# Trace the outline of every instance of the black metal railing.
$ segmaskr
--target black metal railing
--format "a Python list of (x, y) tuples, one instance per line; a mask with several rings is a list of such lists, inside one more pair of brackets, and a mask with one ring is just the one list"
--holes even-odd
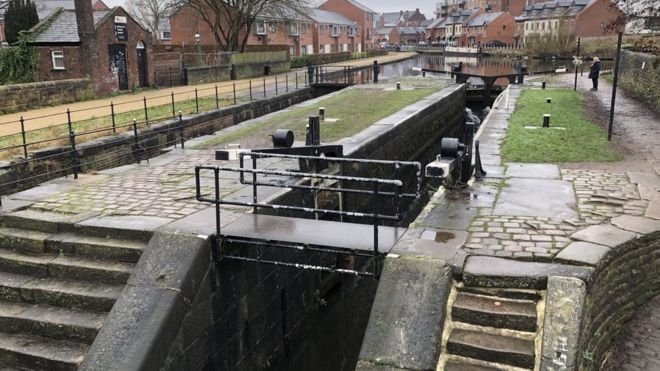
[[(214, 204), (216, 217), (217, 258), (248, 261), (310, 269), (373, 276), (378, 276), (380, 259), (378, 229), (382, 222), (389, 221), (395, 222), (402, 220), (402, 204), (404, 199), (418, 199), (421, 194), (421, 164), (414, 162), (386, 161), (345, 158), (288, 155), (269, 153), (250, 152), (239, 154), (240, 167), (200, 166), (195, 167), (196, 181), (196, 196), (197, 200)], [(255, 257), (243, 256), (223, 253), (222, 240), (236, 241), (232, 236), (223, 236), (221, 229), (221, 205), (245, 206), (252, 209), (253, 213), (259, 213), (263, 208), (273, 210), (280, 214), (291, 212), (303, 213), (317, 218), (325, 216), (338, 218), (341, 222), (345, 216), (353, 221), (370, 222), (373, 227), (373, 248), (370, 255), (372, 272), (355, 269), (344, 269), (333, 266), (326, 266), (261, 258), (261, 253)], [(259, 187), (284, 188), (294, 192), (299, 191), (311, 198), (319, 192), (330, 192), (338, 195), (339, 200), (345, 195), (355, 195), (368, 202), (340, 202), (338, 207), (331, 208), (319, 206), (315, 201), (312, 205), (281, 203), (284, 198), (268, 201), (260, 200)], [(318, 173), (315, 166), (311, 166), (309, 172), (267, 169), (258, 169), (258, 159), (273, 158), (324, 163)], [(393, 170), (388, 178), (346, 175), (339, 164), (350, 164), (390, 166)], [(222, 196), (223, 182), (227, 182), (227, 188), (237, 180), (223, 174), (228, 172), (237, 174), (239, 183), (252, 188), (252, 201), (242, 201)], [(366, 255), (355, 251), (345, 251), (339, 248), (292, 244), (284, 241), (268, 241), (262, 242), (272, 247), (288, 247), (300, 250), (318, 251), (361, 256)], [(417, 173), (414, 185), (406, 180), (405, 172), (400, 170), (404, 167), (410, 167)], [(245, 166), (244, 157), (251, 157), (251, 168)], [(203, 179), (213, 179), (213, 185), (203, 184)], [(213, 177), (207, 176), (207, 172), (213, 172)], [(244, 243), (255, 243), (245, 239)]]

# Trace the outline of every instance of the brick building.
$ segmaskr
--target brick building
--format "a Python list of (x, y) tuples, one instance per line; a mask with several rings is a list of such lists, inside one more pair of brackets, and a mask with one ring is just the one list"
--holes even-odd
[(622, 13), (619, 9), (611, 6), (611, 0), (575, 0), (571, 1), (550, 1), (524, 6), (521, 16), (515, 17), (516, 25), (516, 38), (519, 43), (528, 43), (536, 38), (549, 37), (555, 37), (561, 34), (579, 37), (597, 37), (611, 35), (614, 31), (607, 29), (607, 25), (613, 22)]
[(463, 37), (460, 42), (469, 45), (481, 45), (493, 41), (500, 41), (507, 44), (513, 44), (514, 40), (515, 26), (516, 26), (514, 18), (507, 12), (496, 12), (494, 13), (483, 13), (471, 19), (467, 24)]
[(375, 12), (362, 4), (354, 0), (327, 0), (319, 6), (320, 9), (330, 11), (336, 12), (357, 23), (358, 27), (362, 31), (360, 35), (360, 49), (356, 51), (361, 51), (376, 48), (377, 46), (376, 42), (377, 36), (375, 30), (376, 12)]
[[(61, 80), (88, 77), (93, 81), (97, 95), (103, 95), (113, 91), (149, 86), (151, 82), (150, 65), (149, 61), (151, 40), (149, 32), (143, 28), (120, 6), (108, 10), (94, 11), (88, 16), (93, 17), (91, 31), (85, 31), (85, 26), (79, 27), (79, 21), (74, 10), (59, 8), (29, 31), (34, 37), (33, 45), (37, 47), (39, 55), (39, 68), (38, 77), (40, 81)], [(98, 55), (94, 54), (94, 48), (86, 48), (82, 46), (81, 35), (89, 35), (95, 44)]]

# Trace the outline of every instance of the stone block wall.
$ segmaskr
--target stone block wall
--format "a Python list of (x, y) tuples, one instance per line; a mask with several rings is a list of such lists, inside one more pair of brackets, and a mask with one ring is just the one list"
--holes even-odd
[(71, 79), (67, 80), (50, 81), (31, 83), (0, 86), (0, 113), (7, 113), (30, 109), (41, 106), (63, 104), (87, 99), (95, 97), (94, 89), (89, 79)]
[(576, 369), (583, 370), (599, 370), (606, 356), (612, 341), (624, 324), (631, 319), (636, 309), (645, 304), (660, 292), (660, 232), (655, 232), (624, 244), (613, 249), (601, 260), (591, 282), (589, 283), (585, 302), (584, 315), (582, 319), (580, 349), (577, 355)]

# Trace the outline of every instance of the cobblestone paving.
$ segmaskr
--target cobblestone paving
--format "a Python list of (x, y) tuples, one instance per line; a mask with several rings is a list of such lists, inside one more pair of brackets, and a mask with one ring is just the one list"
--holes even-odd
[(631, 322), (627, 323), (624, 328), (615, 341), (613, 347), (611, 348), (612, 356), (610, 360), (602, 369), (608, 371), (655, 371), (660, 370), (660, 294), (646, 305), (637, 311)]
[(195, 190), (194, 169), (197, 164), (209, 162), (214, 158), (214, 151), (187, 151), (184, 156), (163, 165), (150, 165), (146, 162), (123, 172), (111, 172), (107, 175), (97, 175), (98, 179), (76, 188), (39, 201), (30, 207), (31, 209), (69, 214), (77, 214), (89, 212), (97, 212), (103, 215), (155, 216), (179, 219), (209, 206), (195, 199)]
[(548, 261), (571, 242), (568, 236), (577, 230), (575, 226), (562, 221), (544, 217), (506, 216), (488, 216), (482, 215), (475, 218), (469, 229), (470, 237), (464, 249), (471, 254), (510, 257), (520, 260), (535, 261)]
[(616, 216), (625, 215), (642, 216), (648, 205), (648, 201), (641, 198), (637, 187), (625, 174), (594, 170), (561, 169), (561, 179), (572, 182), (577, 202), (578, 220), (551, 219), (546, 217), (502, 216), (492, 215), (492, 209), (483, 209), (470, 225), (468, 240), (464, 247), (465, 252), (475, 255), (486, 255), (511, 258), (527, 261), (549, 261), (571, 242), (570, 235), (578, 230), (590, 225), (601, 224)]
[(573, 182), (579, 212), (583, 221), (588, 224), (600, 224), (613, 217), (623, 215), (642, 216), (649, 202), (642, 199), (635, 184), (631, 183), (625, 174), (588, 170), (565, 170), (561, 171), (562, 179)]

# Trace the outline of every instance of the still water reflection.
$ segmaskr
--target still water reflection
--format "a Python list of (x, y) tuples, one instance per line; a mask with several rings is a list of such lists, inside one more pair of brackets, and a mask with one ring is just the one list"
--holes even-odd
[[(385, 65), (380, 65), (380, 73), (379, 77), (384, 79), (402, 76), (416, 76), (422, 74), (422, 69), (426, 69), (446, 72), (450, 72), (453, 65), (457, 65), (462, 62), (463, 67), (462, 72), (479, 75), (489, 76), (507, 74), (517, 73), (522, 65), (526, 65), (531, 73), (541, 71), (553, 70), (561, 66), (565, 66), (567, 61), (546, 61), (531, 59), (526, 60), (516, 59), (485, 57), (466, 57), (419, 54), (413, 58)], [(353, 78), (355, 83), (362, 83), (373, 80), (372, 68), (368, 68), (356, 72)]]

